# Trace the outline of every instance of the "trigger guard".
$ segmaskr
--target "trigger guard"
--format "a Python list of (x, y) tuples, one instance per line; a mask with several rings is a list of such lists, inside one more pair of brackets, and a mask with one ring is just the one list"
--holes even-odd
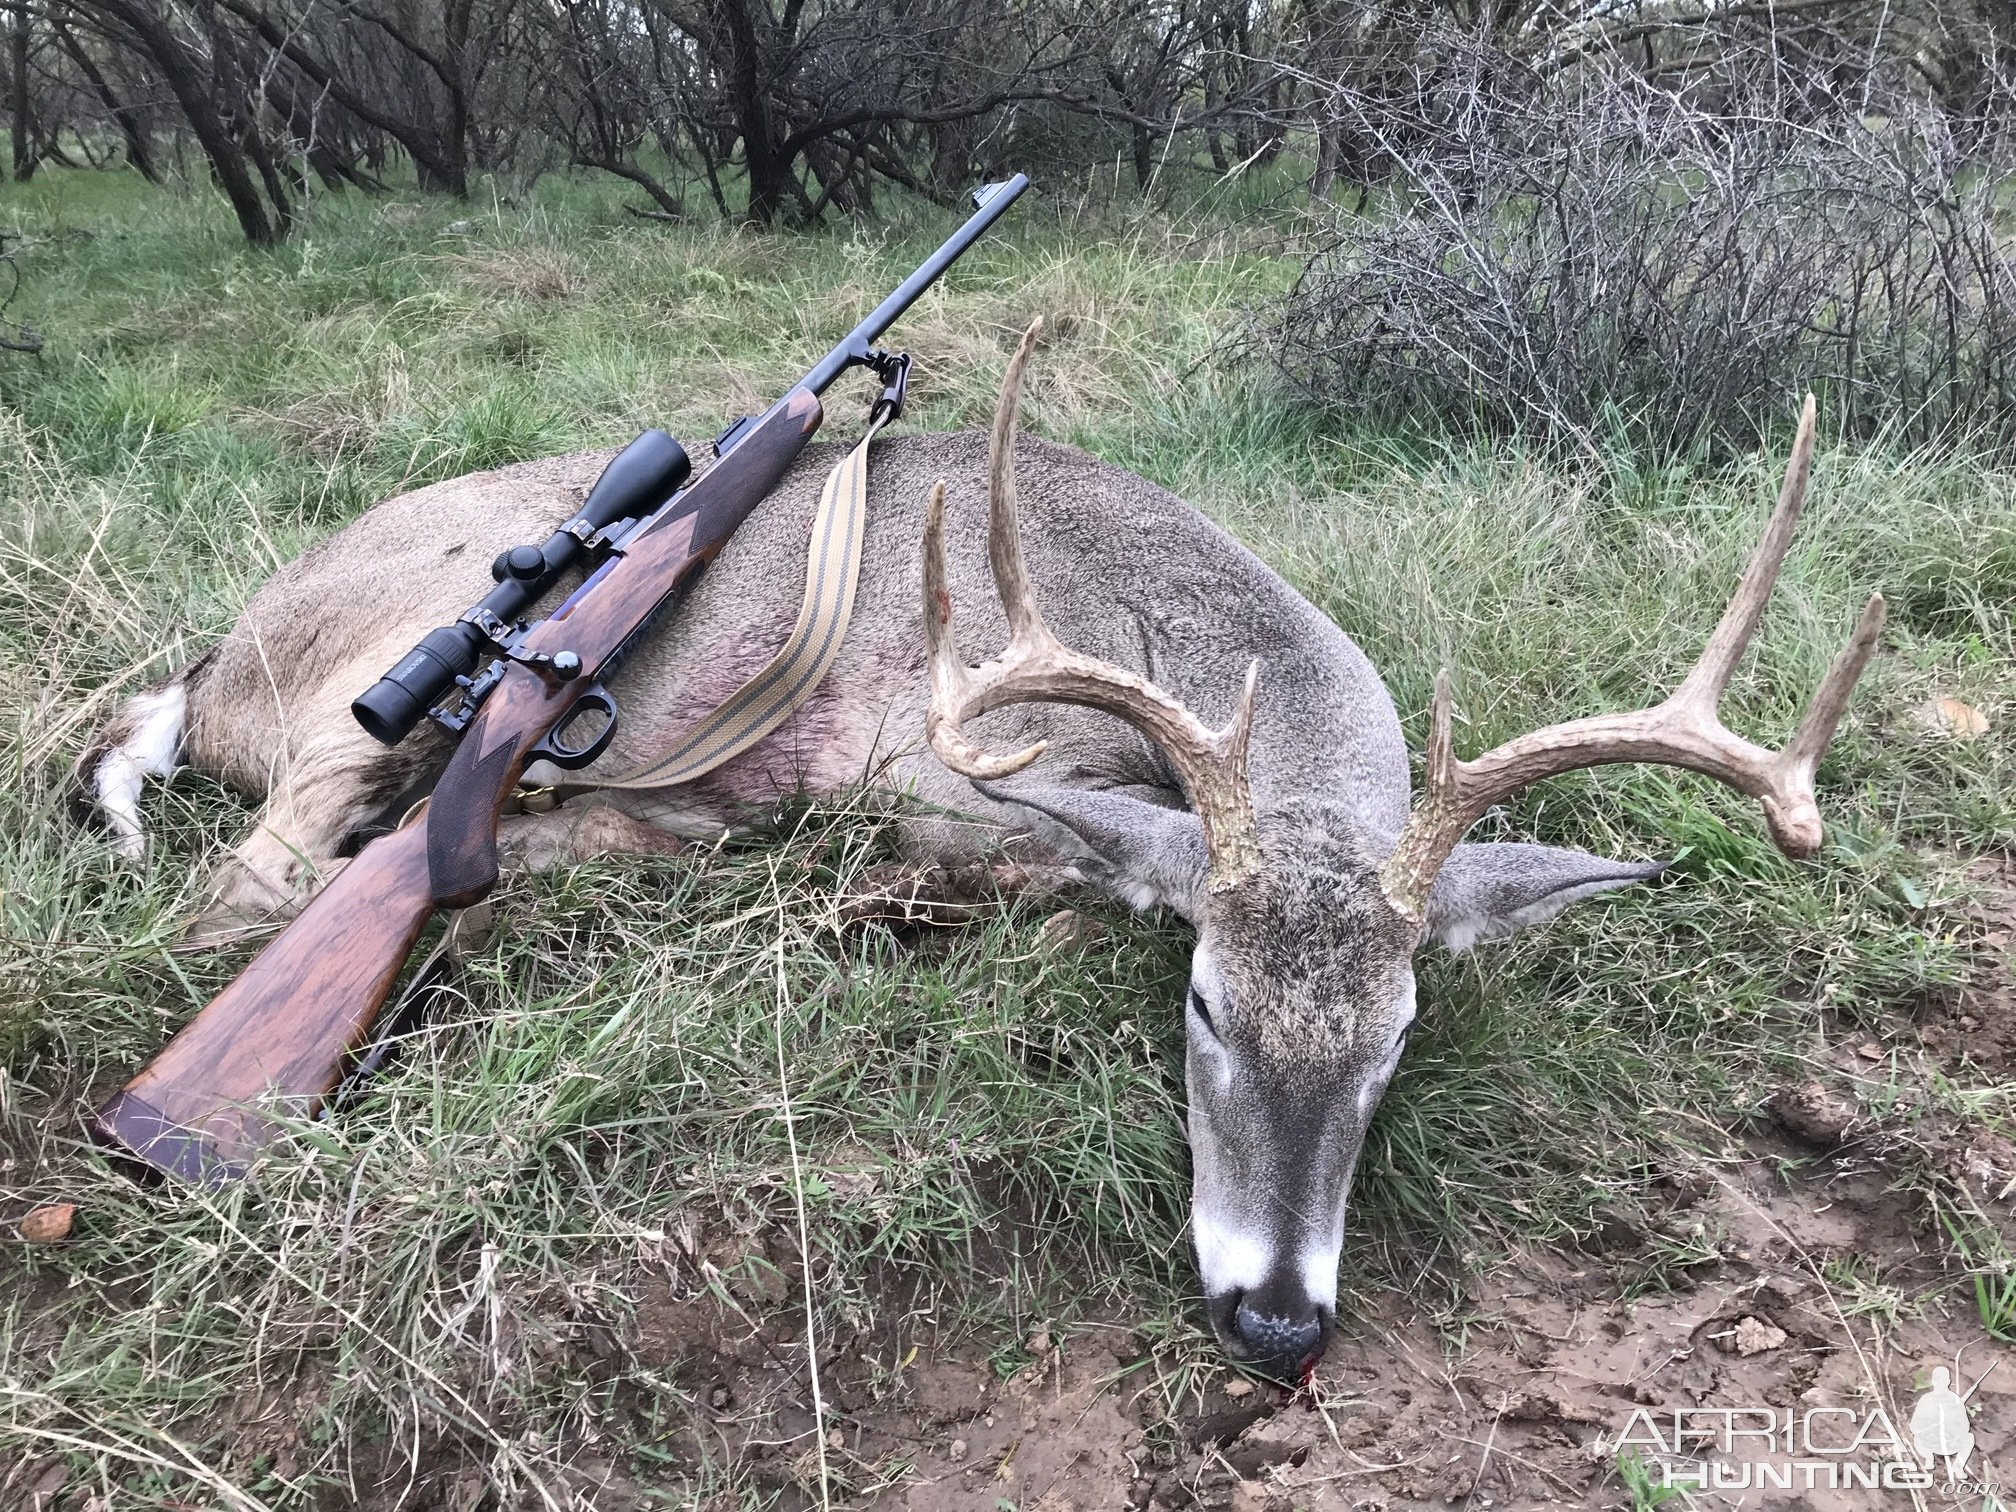
[[(541, 759), (566, 770), (574, 770), (592, 763), (605, 751), (617, 728), (618, 708), (613, 696), (600, 683), (583, 690), (566, 715), (527, 755), (527, 764)], [(585, 711), (600, 710), (605, 717), (602, 727), (586, 746), (577, 748), (561, 744), (560, 733)]]

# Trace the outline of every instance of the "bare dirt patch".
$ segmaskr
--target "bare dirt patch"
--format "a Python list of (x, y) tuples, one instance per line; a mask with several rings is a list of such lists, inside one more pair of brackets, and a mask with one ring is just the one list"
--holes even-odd
[[(1005, 1378), (975, 1349), (919, 1350), (895, 1369), (874, 1363), (886, 1340), (823, 1341), (827, 1481), (837, 1503), (894, 1511), (1000, 1512), (1003, 1505), (1051, 1512), (1203, 1507), (1278, 1512), (1293, 1508), (1612, 1507), (1624, 1499), (1612, 1448), (1637, 1408), (1716, 1407), (1885, 1409), (1901, 1430), (1931, 1368), (1944, 1363), (1970, 1382), (2000, 1354), (1919, 1225), (1913, 1201), (1852, 1159), (1786, 1172), (1802, 1158), (1790, 1142), (1767, 1134), (1738, 1160), (1703, 1172), (1698, 1196), (1681, 1195), (1653, 1241), (1621, 1259), (1542, 1250), (1519, 1255), (1471, 1287), (1471, 1325), (1460, 1331), (1395, 1292), (1369, 1298), (1343, 1323), (1311, 1393), (1298, 1396), (1224, 1375), (1202, 1390), (1186, 1390), (1118, 1319), (1036, 1331), (1018, 1353), (1028, 1361)], [(711, 1336), (697, 1313), (671, 1307), (639, 1311), (637, 1349), (694, 1363), (684, 1380), (722, 1405), (714, 1417), (793, 1499), (816, 1501), (819, 1471), (802, 1336), (790, 1328)], [(1989, 1376), (1973, 1401), (1976, 1452), (1991, 1468), (2007, 1460), (2016, 1428), (2016, 1369)], [(1814, 1511), (1881, 1504), (1884, 1493), (1801, 1490), (1781, 1503)], [(1683, 1248), (1688, 1263), (1665, 1265), (1659, 1257)]]
[(1928, 1000), (1917, 1013), (1917, 1032), (1927, 1053), (1959, 1073), (1971, 1071), (1976, 1079), (1985, 1074), (2002, 1080), (2016, 1073), (2016, 857), (1981, 857), (1966, 868), (1967, 879), (1978, 891), (1960, 913), (1972, 933), (1978, 966), (1968, 983), (1954, 992)]

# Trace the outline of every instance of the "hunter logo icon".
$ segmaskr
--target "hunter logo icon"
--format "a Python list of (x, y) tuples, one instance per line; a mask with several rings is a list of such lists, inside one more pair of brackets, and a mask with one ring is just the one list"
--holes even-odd
[(1956, 1483), (1964, 1473), (1974, 1446), (1968, 1403), (1998, 1362), (1993, 1362), (1964, 1396), (1951, 1389), (1951, 1373), (1944, 1365), (1933, 1369), (1930, 1386), (1914, 1407), (1908, 1422), (1912, 1442), (1929, 1470), (1937, 1460), (1944, 1459), (1948, 1483)]

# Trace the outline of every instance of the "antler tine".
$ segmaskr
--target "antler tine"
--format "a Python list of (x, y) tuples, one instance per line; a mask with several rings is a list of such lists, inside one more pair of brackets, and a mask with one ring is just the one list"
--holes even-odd
[(1810, 393), (1805, 397), (1792, 451), (1775, 509), (1716, 627), (1696, 663), (1672, 697), (1672, 702), (1701, 703), (1712, 709), (1743, 656), (1768, 603), (1803, 510), (1810, 474), (1816, 427), (1816, 400)]
[[(924, 613), (927, 654), (932, 690), (926, 721), (927, 739), (940, 759), (955, 771), (980, 780), (999, 780), (1022, 770), (1041, 756), (1048, 747), (1042, 739), (1009, 757), (989, 755), (966, 736), (962, 727), (964, 714), (976, 708), (977, 696), (984, 696), (959, 650), (954, 632), (944, 537), (946, 486), (942, 479), (935, 484), (928, 502), (924, 538)], [(981, 673), (993, 670), (998, 664), (989, 664)]]
[[(1852, 634), (1834, 660), (1794, 736), (1779, 758), (1788, 783), (1809, 807), (1804, 811), (1775, 811), (1771, 794), (1764, 797), (1769, 824), (1781, 847), (1793, 855), (1816, 853), (1824, 835), (1810, 788), (1820, 760), (1847, 709), (1854, 688), (1874, 652), (1886, 619), (1887, 607), (1881, 593), (1874, 593), (1865, 603)], [(1810, 842), (1802, 852), (1786, 843), (1785, 835), (1803, 837), (1810, 833)]]
[(990, 437), (988, 484), (989, 488), (989, 563), (1010, 629), (1010, 645), (1055, 645), (1036, 602), (1026, 569), (1019, 525), (1019, 501), (1013, 457), (1019, 404), (1027, 368), (1044, 322), (1039, 315), (1028, 325), (1005, 372)]
[(1809, 395), (1777, 507), (1725, 613), (1696, 664), (1669, 698), (1649, 709), (1571, 721), (1522, 735), (1469, 762), (1454, 758), (1450, 693), (1446, 670), (1436, 680), (1423, 790), (1380, 877), (1391, 903), (1410, 920), (1421, 921), (1435, 876), (1465, 832), (1485, 810), (1548, 776), (1597, 765), (1643, 761), (1698, 771), (1758, 800), (1777, 847), (1797, 859), (1815, 854), (1824, 836), (1812, 784), (1817, 766), (1847, 707), (1853, 689), (1874, 651), (1886, 616), (1881, 594), (1871, 595), (1852, 633), (1825, 675), (1793, 738), (1780, 752), (1765, 749), (1728, 731), (1719, 718), (1718, 699), (1754, 632), (1786, 554), (1803, 501), (1811, 463), (1815, 407)]
[(1213, 889), (1228, 886), (1253, 872), (1261, 859), (1247, 773), (1247, 754), (1259, 663), (1250, 665), (1238, 705), (1225, 727), (1211, 731), (1174, 697), (1139, 675), (1067, 648), (1049, 631), (1037, 604), (1022, 554), (1013, 463), (1016, 416), (1023, 379), (1041, 321), (1027, 329), (1006, 373), (990, 442), (989, 559), (1011, 633), (1002, 655), (977, 667), (966, 666), (951, 626), (952, 610), (944, 535), (945, 484), (935, 485), (926, 512), (923, 571), (926, 643), (932, 691), (925, 732), (934, 751), (949, 768), (976, 779), (993, 780), (1017, 773), (1042, 755), (1048, 744), (1041, 740), (1009, 756), (992, 756), (964, 734), (963, 720), (1014, 702), (1066, 702), (1100, 709), (1132, 723), (1164, 749), (1206, 831)]

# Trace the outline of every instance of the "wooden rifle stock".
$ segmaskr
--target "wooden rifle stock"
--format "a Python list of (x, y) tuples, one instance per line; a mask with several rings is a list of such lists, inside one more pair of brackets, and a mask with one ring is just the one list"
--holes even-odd
[[(628, 645), (716, 553), (795, 461), (824, 417), (816, 395), (801, 387), (785, 397), (696, 483), (621, 542), (612, 556), (555, 613), (523, 635), (505, 672), (473, 718), (421, 816), (366, 846), (238, 976), (93, 1118), (94, 1133), (113, 1148), (167, 1174), (210, 1183), (238, 1176), (277, 1128), (272, 1115), (300, 1117), (316, 1113), (367, 1039), (427, 921), (439, 910), (469, 906), (490, 892), (498, 876), (496, 837), (502, 806), (541, 741), (566, 725), (584, 694), (615, 667)], [(579, 659), (580, 675), (564, 680), (552, 668), (563, 651)]]
[(335, 1086), (353, 1049), (364, 1039), (436, 905), (428, 878), (425, 816), (365, 847), (268, 946), (96, 1115), (97, 1133), (124, 1151), (164, 1171), (194, 1181), (236, 1176), (273, 1128), (268, 1113), (307, 1115)]

